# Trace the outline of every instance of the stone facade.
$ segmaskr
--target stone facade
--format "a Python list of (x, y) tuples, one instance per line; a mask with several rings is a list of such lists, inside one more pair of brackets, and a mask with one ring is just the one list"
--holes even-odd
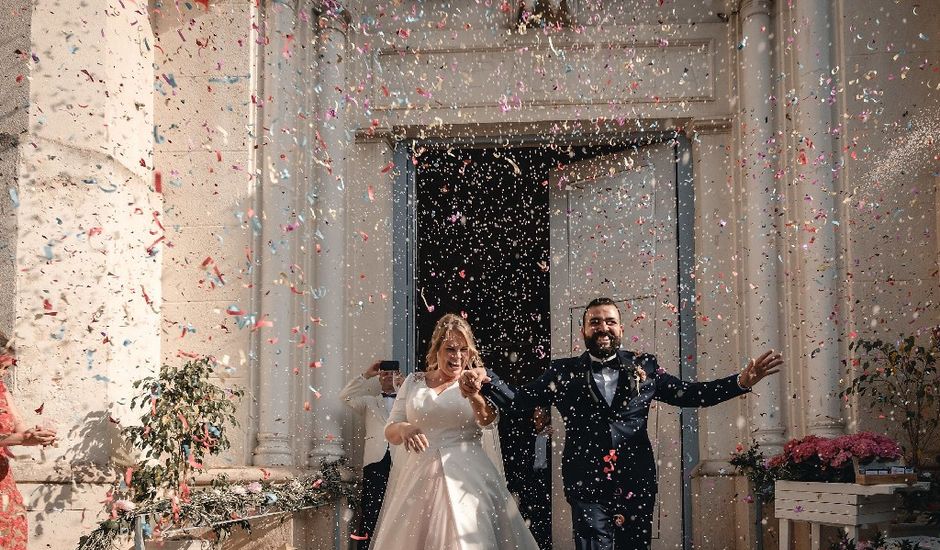
[[(0, 189), (0, 324), (15, 334), (21, 359), (10, 384), (22, 409), (54, 419), (63, 439), (55, 450), (21, 452), (14, 471), (31, 506), (31, 548), (69, 548), (94, 522), (107, 478), (107, 464), (120, 454), (111, 417), (131, 421), (126, 409), (132, 380), (191, 354), (214, 354), (221, 362), (224, 382), (248, 388), (235, 447), (212, 466), (219, 468), (281, 467), (289, 473), (341, 455), (358, 461), (361, 433), (336, 398), (339, 388), (377, 357), (393, 354), (394, 238), (395, 144), (407, 139), (524, 135), (554, 139), (648, 131), (680, 131), (691, 141), (694, 189), (697, 371), (701, 380), (731, 374), (759, 349), (782, 349), (788, 360), (782, 376), (764, 382), (753, 396), (699, 412), (699, 464), (693, 484), (693, 543), (700, 548), (752, 548), (754, 534), (741, 480), (728, 475), (727, 454), (752, 436), (771, 448), (804, 433), (828, 435), (877, 425), (832, 397), (838, 389), (850, 334), (892, 336), (937, 324), (940, 198), (936, 176), (940, 7), (930, 3), (872, 1), (572, 2), (572, 29), (553, 31), (515, 29), (516, 2), (350, 2), (345, 13), (309, 0), (174, 2), (40, 0), (14, 3), (0, 27), (1, 76)], [(275, 536), (298, 547), (343, 547), (345, 533), (334, 542), (330, 513)]]

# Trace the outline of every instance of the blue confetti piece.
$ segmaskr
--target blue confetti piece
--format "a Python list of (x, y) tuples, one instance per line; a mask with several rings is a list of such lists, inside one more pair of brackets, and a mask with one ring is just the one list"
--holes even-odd
[(8, 191), (14, 208), (18, 208), (20, 205), (17, 188), (10, 187)]

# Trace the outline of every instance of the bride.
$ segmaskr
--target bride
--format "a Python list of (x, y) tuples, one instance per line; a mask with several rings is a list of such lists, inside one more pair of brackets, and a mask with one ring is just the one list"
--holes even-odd
[(463, 397), (456, 382), (464, 368), (483, 366), (469, 324), (459, 316), (448, 314), (437, 321), (426, 358), (427, 372), (410, 374), (400, 388), (385, 429), (385, 436), (392, 445), (404, 445), (406, 453), (399, 453), (394, 463), (372, 546), (372, 550), (489, 550), (539, 550), (537, 545), (508, 491), (501, 467), (496, 445), (485, 446), (484, 440), (495, 440), (496, 414), (479, 394)]

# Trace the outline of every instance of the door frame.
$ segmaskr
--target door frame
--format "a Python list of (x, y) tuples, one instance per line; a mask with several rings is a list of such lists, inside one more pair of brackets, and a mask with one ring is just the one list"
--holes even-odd
[[(415, 283), (417, 272), (416, 169), (410, 153), (420, 147), (450, 146), (456, 148), (517, 147), (546, 145), (575, 146), (609, 145), (613, 142), (624, 143), (624, 148), (645, 146), (672, 141), (675, 153), (679, 299), (679, 378), (695, 381), (697, 374), (695, 284), (694, 274), (695, 258), (695, 211), (691, 141), (684, 135), (676, 131), (657, 132), (612, 132), (590, 138), (570, 135), (548, 139), (536, 134), (524, 134), (507, 137), (503, 136), (407, 138), (396, 141), (393, 153), (396, 175), (393, 185), (392, 241), (393, 249), (393, 297), (392, 318), (393, 358), (399, 360), (405, 372), (414, 372), (416, 314)], [(693, 533), (691, 473), (700, 460), (697, 408), (682, 408), (680, 412), (682, 479), (680, 487), (683, 514), (682, 529), (683, 546), (687, 550), (692, 548)]]

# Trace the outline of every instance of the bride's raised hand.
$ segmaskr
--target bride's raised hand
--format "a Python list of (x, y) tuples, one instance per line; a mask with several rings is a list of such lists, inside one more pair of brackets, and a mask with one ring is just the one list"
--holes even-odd
[(408, 424), (401, 428), (401, 434), (405, 448), (418, 453), (422, 452), (428, 448), (429, 444), (426, 436), (420, 428), (412, 424)]

